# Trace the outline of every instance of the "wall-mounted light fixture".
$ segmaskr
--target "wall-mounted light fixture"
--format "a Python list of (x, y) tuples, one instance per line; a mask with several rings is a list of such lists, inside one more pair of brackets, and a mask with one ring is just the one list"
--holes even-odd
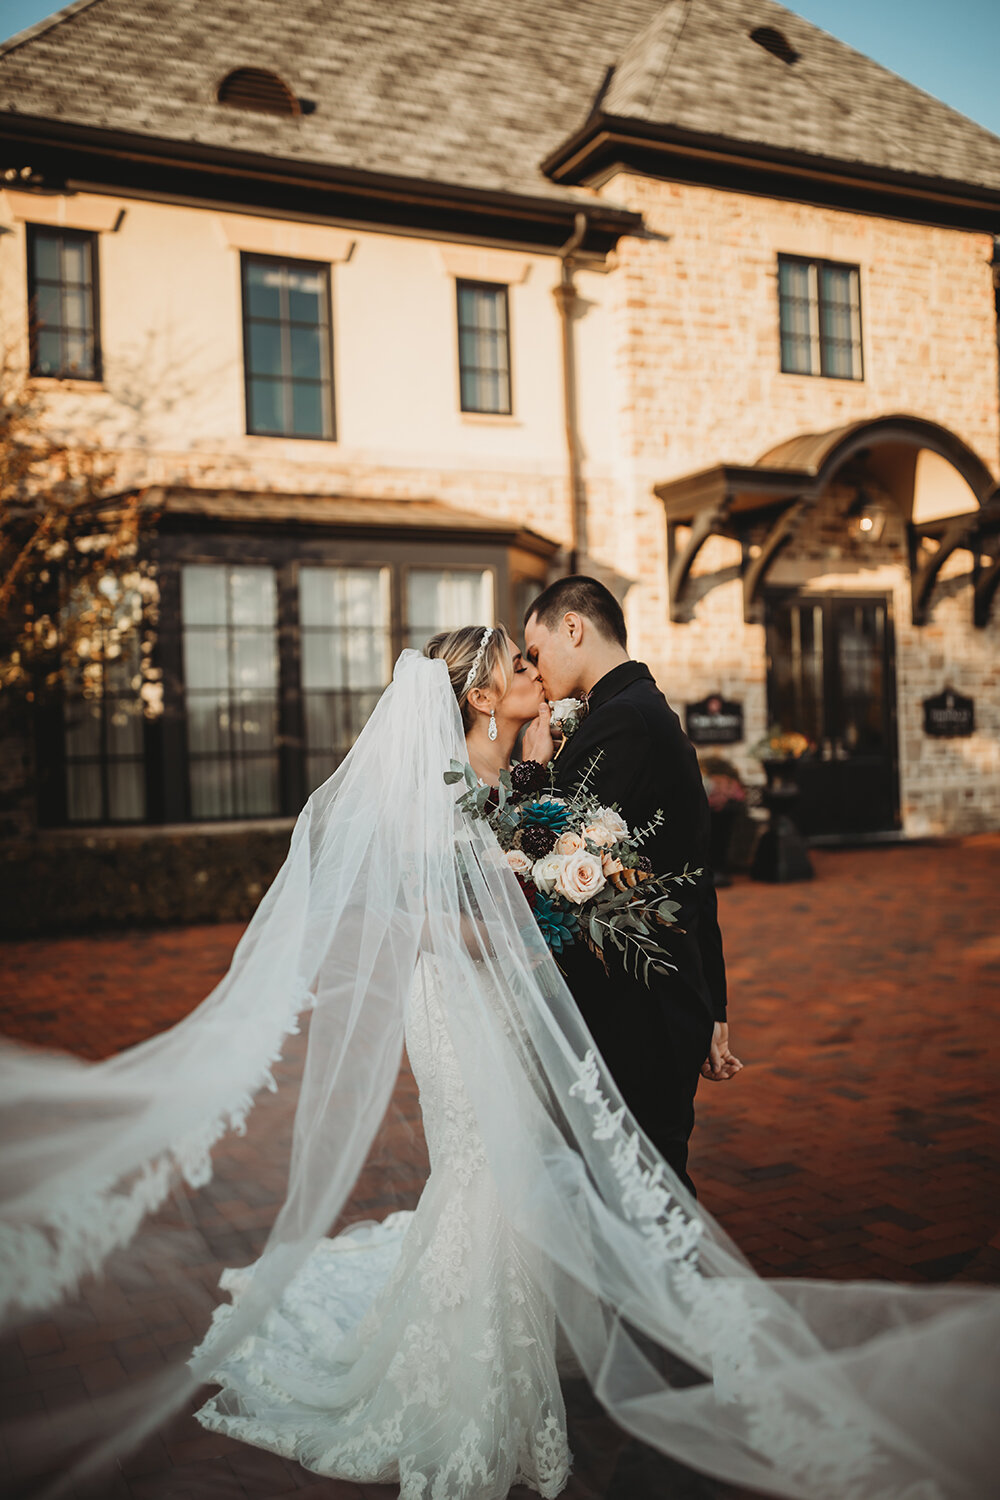
[(873, 544), (878, 543), (882, 538), (887, 520), (887, 511), (885, 506), (880, 502), (871, 498), (863, 487), (859, 487), (856, 497), (846, 514), (848, 532), (853, 540)]

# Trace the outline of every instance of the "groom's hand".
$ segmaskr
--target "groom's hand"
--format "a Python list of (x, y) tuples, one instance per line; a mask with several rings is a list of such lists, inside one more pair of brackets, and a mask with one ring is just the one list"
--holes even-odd
[(724, 1022), (715, 1022), (708, 1058), (703, 1063), (700, 1071), (702, 1076), (712, 1081), (725, 1081), (733, 1077), (743, 1068), (743, 1064), (730, 1050), (729, 1043), (728, 1024)]
[(554, 753), (554, 745), (551, 729), (551, 705), (543, 699), (536, 718), (529, 723), (522, 740), (522, 752), (525, 759), (533, 760), (544, 766), (552, 760)]

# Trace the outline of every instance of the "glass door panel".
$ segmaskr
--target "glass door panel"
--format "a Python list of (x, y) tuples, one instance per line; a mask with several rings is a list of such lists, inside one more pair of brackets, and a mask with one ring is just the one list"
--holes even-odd
[(848, 834), (888, 830), (898, 826), (898, 796), (892, 676), (893, 650), (891, 623), (884, 598), (801, 597), (769, 599), (766, 620), (768, 708), (770, 724), (806, 735), (815, 748), (811, 757), (787, 764), (785, 771), (801, 788), (797, 816), (803, 831), (809, 834)]
[(438, 631), (479, 624), (485, 625), (494, 623), (495, 602), (493, 569), (426, 569), (410, 568), (406, 575), (406, 643), (416, 649), (422, 649), (427, 640)]
[(274, 570), (268, 566), (184, 565), (181, 575), (184, 674), (191, 817), (207, 819), (262, 816), (279, 813), (277, 595)]
[(356, 740), (391, 676), (390, 568), (383, 567), (310, 566), (299, 570), (299, 598), (301, 633), (301, 677), (305, 726), (307, 788), (310, 793), (336, 769)]

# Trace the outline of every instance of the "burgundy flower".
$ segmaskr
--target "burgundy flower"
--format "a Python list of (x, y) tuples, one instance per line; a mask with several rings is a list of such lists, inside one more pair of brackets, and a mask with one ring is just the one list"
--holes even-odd
[(520, 874), (517, 874), (517, 879), (520, 886), (531, 909), (534, 911), (535, 906), (538, 895), (538, 891), (533, 881)]
[(519, 798), (541, 790), (548, 784), (548, 775), (545, 768), (538, 761), (526, 760), (512, 766), (510, 774), (513, 796)]
[(522, 829), (520, 842), (523, 852), (533, 860), (541, 859), (551, 852), (555, 845), (557, 836), (554, 829), (539, 824), (531, 824)]

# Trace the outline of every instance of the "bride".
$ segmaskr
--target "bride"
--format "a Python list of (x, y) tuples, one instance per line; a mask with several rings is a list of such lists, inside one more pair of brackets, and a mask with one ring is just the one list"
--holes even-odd
[[(53, 1494), (93, 1474), (168, 1420), (205, 1384), (221, 1387), (198, 1412), (203, 1425), (273, 1450), (325, 1475), (398, 1482), (405, 1500), (498, 1500), (518, 1481), (549, 1497), (565, 1486), (570, 1460), (558, 1371), (581, 1373), (621, 1428), (702, 1472), (788, 1500), (975, 1500), (990, 1493), (1000, 1455), (995, 1417), (1000, 1295), (981, 1291), (761, 1280), (670, 1170), (624, 1107), (487, 823), (465, 817), (443, 775), (451, 759), (469, 759), (484, 784), (494, 781), (527, 722), (526, 754), (547, 760), (550, 748), (538, 681), (499, 627), (475, 627), (433, 640), (426, 656), (408, 650), (350, 755), (302, 809), (286, 860), (239, 943), (227, 975), (196, 1011), (172, 1030), (101, 1064), (0, 1046), (0, 1300), (10, 1329), (38, 1314), (86, 1330), (102, 1307), (99, 1273), (108, 1268), (110, 1317), (140, 1316), (148, 1301), (198, 1281), (207, 1256), (198, 1212), (230, 1179), (284, 1178), (275, 1213), (259, 1193), (268, 1238), (253, 1265), (223, 1275), (231, 1295), (186, 1359), (77, 1408), (16, 1425), (38, 1463), (61, 1466)], [(328, 1238), (364, 1166), (397, 1080), (405, 1040), (421, 1094), (431, 1171), (416, 1211)], [(275, 1129), (265, 1089), (294, 1099), (292, 1131)]]
[[(498, 1500), (521, 1482), (547, 1498), (560, 1494), (570, 1471), (564, 1408), (555, 1361), (555, 1320), (541, 1257), (505, 1217), (454, 1049), (431, 953), (422, 957), (405, 1018), (406, 1048), (419, 1091), (431, 1171), (415, 1213), (394, 1213), (377, 1228), (321, 1241), (278, 1305), (255, 1333), (212, 1372), (224, 1389), (196, 1413), (203, 1426), (272, 1450), (323, 1475), (399, 1485), (401, 1500), (466, 1494)], [(470, 627), (436, 635), (424, 649), (427, 657), (445, 662), (462, 717), (469, 762), (484, 783), (496, 785), (525, 725), (524, 757), (546, 763), (554, 752), (539, 675), (501, 628)], [(227, 1271), (222, 1284), (235, 1291), (245, 1278)]]

